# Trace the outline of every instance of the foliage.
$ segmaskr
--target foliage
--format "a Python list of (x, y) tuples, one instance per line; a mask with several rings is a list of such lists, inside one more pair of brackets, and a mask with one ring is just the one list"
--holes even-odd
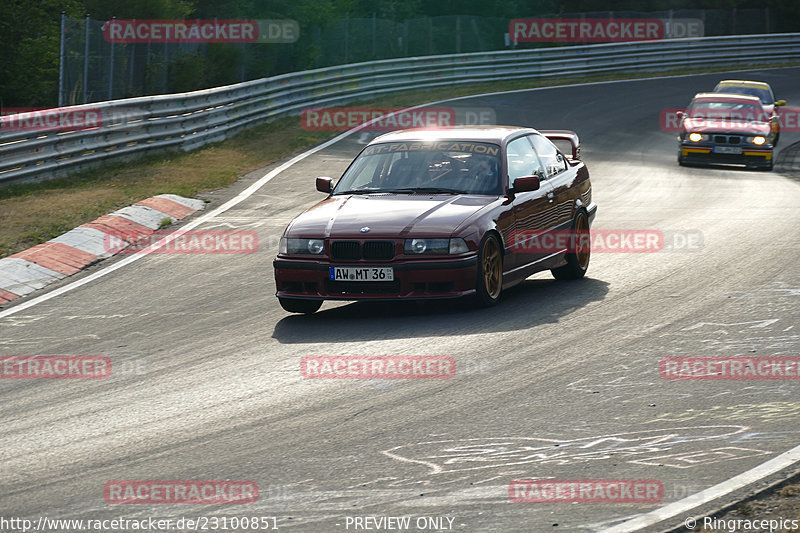
[(73, 16), (80, 16), (81, 6), (79, 1), (38, 0), (29, 2), (24, 0), (0, 0), (0, 83), (0, 107), (27, 107), (44, 106), (52, 104), (56, 98), (59, 62), (60, 13), (64, 11)]

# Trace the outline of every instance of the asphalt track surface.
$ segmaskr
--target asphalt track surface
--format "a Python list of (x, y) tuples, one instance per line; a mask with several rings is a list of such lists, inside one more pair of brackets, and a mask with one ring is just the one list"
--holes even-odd
[[(355, 134), (292, 165), (236, 206), (200, 225), (198, 229), (248, 229), (258, 233), (260, 250), (248, 255), (149, 255), (71, 291), (0, 318), (0, 355), (109, 355), (115, 368), (110, 378), (95, 380), (1, 380), (0, 385), (0, 516), (86, 519), (275, 516), (279, 531), (354, 531), (353, 517), (449, 517), (454, 531), (598, 531), (662, 508), (759, 466), (800, 445), (800, 384), (796, 381), (666, 381), (659, 376), (659, 359), (682, 356), (800, 356), (800, 210), (800, 183), (789, 173), (722, 168), (679, 168), (674, 133), (660, 131), (659, 111), (684, 106), (695, 92), (711, 89), (723, 76), (770, 81), (778, 96), (800, 104), (800, 69), (777, 69), (725, 76), (718, 74), (498, 94), (460, 101), (460, 105), (492, 106), (500, 123), (579, 132), (599, 211), (593, 228), (659, 229), (670, 237), (700, 232), (703, 246), (651, 253), (594, 253), (586, 280), (556, 283), (547, 272), (504, 294), (499, 307), (480, 311), (461, 301), (430, 304), (328, 303), (312, 317), (285, 314), (275, 298), (272, 265), (281, 231), (293, 216), (322, 198), (312, 185), (317, 175), (338, 176), (362, 145)], [(298, 361), (306, 355), (450, 355), (458, 362), (456, 376), (446, 380), (303, 380)], [(110, 505), (103, 499), (103, 485), (110, 480), (226, 480), (256, 481), (261, 497), (249, 505)], [(665, 495), (658, 504), (512, 503), (507, 492), (510, 480), (527, 479), (659, 479)], [(794, 464), (657, 524), (645, 519), (646, 531), (660, 531), (740, 498), (798, 469)], [(214, 206), (235, 195), (269, 171), (265, 169), (214, 195)], [(778, 148), (787, 149), (800, 135), (786, 132)], [(80, 276), (85, 277), (122, 261), (117, 257)]]

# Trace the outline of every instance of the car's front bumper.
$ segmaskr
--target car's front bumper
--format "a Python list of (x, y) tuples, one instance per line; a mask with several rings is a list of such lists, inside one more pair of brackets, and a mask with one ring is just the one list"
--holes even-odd
[(706, 144), (681, 142), (679, 149), (679, 157), (682, 162), (693, 163), (722, 164), (741, 164), (749, 166), (762, 167), (769, 167), (772, 165), (773, 149), (771, 145), (759, 148), (743, 146), (741, 148), (741, 153), (721, 153), (717, 150), (721, 148), (731, 148), (710, 144)]
[[(454, 259), (377, 261), (351, 262), (332, 262), (326, 259), (305, 259), (278, 257), (273, 262), (278, 297), (285, 298), (328, 300), (378, 300), (455, 298), (474, 293), (477, 276), (477, 254)], [(329, 269), (334, 266), (343, 267), (376, 266), (392, 267), (394, 271), (394, 281), (330, 281)]]

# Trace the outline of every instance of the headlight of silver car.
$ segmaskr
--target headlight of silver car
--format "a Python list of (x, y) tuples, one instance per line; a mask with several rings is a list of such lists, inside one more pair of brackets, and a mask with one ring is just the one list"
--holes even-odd
[(431, 254), (457, 254), (467, 252), (468, 248), (466, 243), (462, 238), (442, 239), (431, 239), (415, 238), (405, 240), (404, 253), (408, 255)]
[(765, 136), (759, 136), (761, 135), (757, 136), (749, 137), (748, 136), (747, 141), (753, 144), (760, 146), (766, 143), (767, 139)]
[(702, 134), (697, 132), (693, 132), (688, 134), (688, 139), (693, 142), (697, 142), (706, 141), (710, 140), (710, 135), (706, 134)]
[(282, 237), (279, 246), (279, 253), (286, 254), (302, 254), (319, 255), (323, 253), (324, 249), (324, 240), (320, 239), (294, 238), (290, 238)]

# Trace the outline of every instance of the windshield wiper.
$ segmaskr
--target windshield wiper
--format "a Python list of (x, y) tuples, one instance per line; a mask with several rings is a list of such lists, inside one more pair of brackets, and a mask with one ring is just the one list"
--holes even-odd
[(387, 191), (376, 189), (356, 189), (354, 190), (342, 191), (338, 191), (334, 192), (335, 195), (346, 194), (364, 194), (379, 193), (383, 193)]
[(417, 188), (405, 188), (384, 190), (383, 192), (396, 193), (433, 193), (456, 194), (465, 194), (464, 191), (457, 190), (453, 189), (433, 187), (421, 187)]

